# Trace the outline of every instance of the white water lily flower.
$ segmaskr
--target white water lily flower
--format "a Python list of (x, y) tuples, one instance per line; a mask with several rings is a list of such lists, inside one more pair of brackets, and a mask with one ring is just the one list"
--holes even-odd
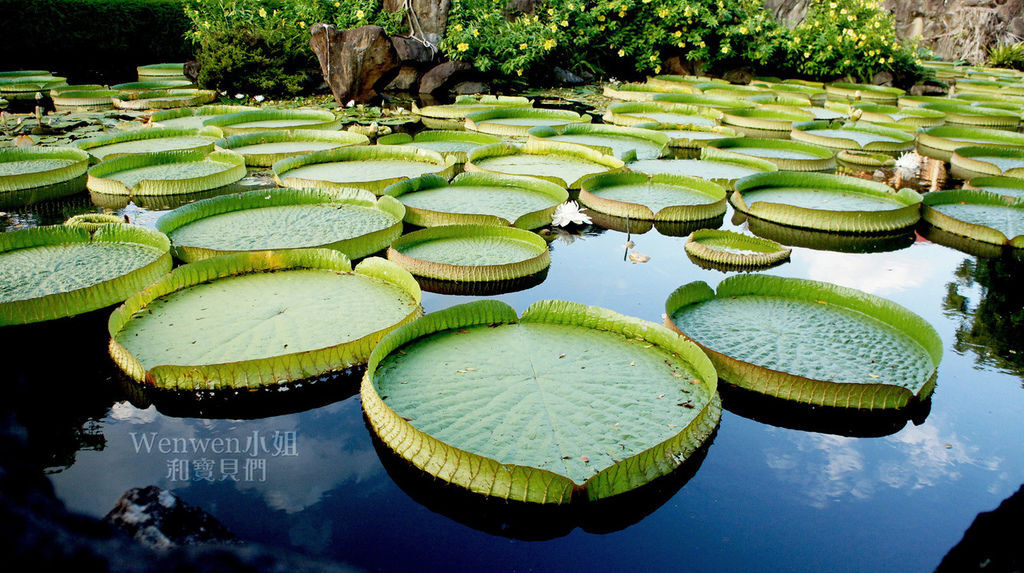
[(589, 224), (592, 222), (589, 216), (583, 213), (584, 209), (575, 201), (568, 201), (557, 206), (552, 218), (552, 225), (562, 227), (568, 226), (570, 224)]
[(235, 98), (240, 100), (245, 98), (245, 95), (240, 93), (239, 93), (235, 95)]
[(262, 102), (265, 100), (265, 96), (261, 95), (255, 95), (253, 99), (257, 102)]
[(912, 178), (917, 174), (921, 167), (921, 163), (922, 157), (915, 152), (911, 151), (902, 154), (895, 162), (895, 166), (899, 173), (904, 178)]
[(349, 100), (345, 106), (346, 108), (350, 108), (354, 107), (355, 103), (355, 101), (353, 100)]

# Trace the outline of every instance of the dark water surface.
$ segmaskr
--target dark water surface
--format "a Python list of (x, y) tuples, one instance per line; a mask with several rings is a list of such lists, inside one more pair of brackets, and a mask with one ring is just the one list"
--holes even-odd
[[(764, 272), (831, 282), (890, 298), (926, 318), (941, 335), (945, 350), (932, 400), (901, 416), (840, 415), (755, 397), (723, 387), (726, 410), (711, 444), (679, 473), (618, 504), (587, 511), (538, 514), (482, 503), (422, 479), (376, 449), (363, 420), (357, 393), (358, 373), (274, 394), (250, 393), (237, 397), (238, 407), (207, 400), (200, 403), (151, 399), (117, 383), (116, 369), (104, 353), (104, 315), (81, 317), (44, 335), (74, 360), (46, 373), (21, 373), (41, 387), (33, 406), (39, 456), (48, 462), (57, 494), (71, 509), (101, 518), (127, 489), (156, 483), (212, 513), (241, 538), (332, 558), (365, 570), (818, 571), (931, 571), (958, 542), (978, 513), (992, 510), (1024, 484), (1024, 407), (1023, 264), (1010, 259), (981, 259), (911, 234), (872, 242), (886, 252), (862, 253), (794, 248), (791, 262)], [(624, 259), (627, 233), (594, 226), (575, 236), (559, 232), (551, 245), (552, 265), (543, 282), (522, 291), (495, 296), (521, 311), (539, 299), (568, 299), (659, 322), (667, 295), (680, 285), (699, 279), (715, 286), (727, 274), (698, 267), (683, 252), (684, 237), (663, 235), (656, 229), (632, 236), (636, 251), (651, 258), (639, 265)], [(427, 313), (480, 297), (424, 293), (423, 305)], [(39, 216), (13, 211), (13, 220), (33, 224), (62, 221), (67, 213)], [(128, 208), (132, 219), (150, 226), (158, 213)], [(722, 228), (746, 231), (748, 223), (734, 224), (731, 209)], [(252, 439), (267, 446), (252, 455)], [(791, 242), (815, 242), (818, 238), (797, 236)], [(67, 211), (90, 209), (70, 202)], [(245, 452), (225, 452), (233, 443)]]

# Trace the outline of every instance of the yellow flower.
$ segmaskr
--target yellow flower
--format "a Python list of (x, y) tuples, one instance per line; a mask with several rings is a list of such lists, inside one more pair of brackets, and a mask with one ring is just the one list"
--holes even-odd
[(542, 47), (546, 50), (550, 50), (554, 47), (558, 45), (557, 44), (556, 40), (552, 39), (546, 39)]
[(599, 15), (597, 19), (599, 21), (604, 22), (606, 19), (607, 18), (603, 15)]
[(521, 69), (517, 69), (516, 72), (518, 76), (522, 76), (523, 72), (523, 70)]
[(567, 9), (570, 10), (570, 11), (575, 9), (575, 5), (573, 3), (569, 3), (567, 6)]
[(266, 10), (262, 7), (261, 7), (258, 12), (260, 17), (262, 18), (266, 18), (267, 14)]
[(659, 17), (664, 18), (668, 16), (669, 12), (669, 10), (667, 9), (663, 9), (659, 11)]
[(299, 27), (305, 27), (306, 25), (307, 24), (303, 21), (299, 21), (298, 24)]
[(524, 42), (519, 45), (519, 47), (521, 50), (525, 50), (528, 48), (528, 44)]
[(364, 11), (360, 9), (361, 10), (357, 10), (355, 14), (356, 18), (360, 20), (364, 19), (365, 15)]
[(880, 58), (879, 62), (880, 64), (884, 64), (886, 63), (886, 59), (883, 57), (884, 58)]
[(560, 23), (561, 26), (563, 27), (567, 27), (569, 24), (567, 20), (563, 19)]
[(550, 15), (554, 15), (555, 11), (553, 8), (549, 8), (547, 11), (548, 14)]
[(553, 32), (557, 32), (557, 28), (558, 29), (556, 24), (552, 23), (550, 26), (551, 31)]
[(334, 4), (335, 7), (340, 7), (340, 2), (336, 1)]
[(599, 28), (600, 31), (604, 31), (606, 28), (606, 26), (604, 25), (600, 25)]
[[(463, 30), (463, 28), (461, 24), (456, 24), (453, 28), (454, 31), (459, 32)], [(357, 16), (360, 18), (364, 17), (363, 16), (363, 12), (364, 11), (361, 10), (357, 11)]]
[(681, 37), (682, 33), (680, 30), (676, 30), (673, 35), (678, 38), (679, 37)]
[(654, 71), (656, 74), (660, 73), (661, 69), (661, 67), (662, 66), (659, 65), (655, 66)]
[(457, 45), (457, 50), (460, 52), (465, 52), (469, 47), (468, 43), (462, 42)]
[(848, 11), (846, 8), (842, 8), (840, 11), (840, 14), (844, 15), (848, 13)]
[(618, 50), (618, 56), (620, 57), (624, 57), (625, 55), (625, 53), (623, 49), (619, 49), (621, 50)]
[(726, 45), (721, 47), (721, 51), (724, 55), (725, 54), (729, 53), (730, 49), (728, 45)]
[(475, 37), (479, 37), (479, 32), (478, 30), (474, 28), (472, 31), (472, 35)]
[(655, 55), (651, 55), (649, 58), (650, 61), (652, 62), (656, 62), (657, 60), (657, 56)]
[(706, 46), (706, 44), (703, 40), (699, 42), (698, 45), (701, 48), (705, 48)]
[(739, 28), (739, 32), (742, 34), (746, 34), (750, 31), (744, 26), (742, 26)]
[(625, 16), (625, 11), (620, 11), (619, 13), (618, 11), (618, 16), (621, 18)]
[(681, 41), (677, 43), (677, 45), (679, 48), (683, 48), (686, 46), (686, 42), (685, 41)]
[(810, 58), (811, 54), (810, 52), (804, 52), (803, 56), (804, 56), (805, 59)]

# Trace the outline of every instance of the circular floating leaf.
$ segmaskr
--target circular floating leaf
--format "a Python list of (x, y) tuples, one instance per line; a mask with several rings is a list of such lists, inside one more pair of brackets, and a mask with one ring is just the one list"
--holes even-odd
[(972, 189), (986, 191), (992, 193), (1011, 199), (1024, 198), (1024, 179), (1013, 177), (1007, 177), (998, 176), (994, 177), (979, 177), (973, 178), (966, 182), (963, 187), (966, 189)]
[(704, 147), (711, 141), (723, 138), (740, 136), (739, 132), (731, 128), (719, 126), (702, 126), (654, 123), (639, 123), (633, 125), (633, 128), (651, 130), (663, 133), (670, 138), (669, 146), (674, 148), (697, 149)]
[(180, 88), (174, 89), (139, 91), (122, 91), (112, 98), (113, 105), (120, 109), (138, 110), (175, 108), (196, 106), (208, 103), (214, 100), (216, 96), (216, 92), (212, 90), (204, 90), (192, 88)]
[(112, 108), (114, 104), (112, 100), (119, 92), (111, 90), (98, 89), (94, 90), (73, 90), (61, 91), (55, 95), (51, 90), (51, 96), (56, 110), (62, 111), (80, 108), (99, 109), (105, 109)]
[(865, 122), (840, 122), (819, 120), (794, 124), (789, 137), (795, 140), (822, 146), (834, 150), (866, 151), (896, 154), (914, 149), (915, 136), (903, 130), (885, 127)]
[(161, 388), (187, 390), (257, 387), (289, 382), (344, 369), (364, 362), (382, 337), (395, 328), (421, 316), (419, 287), (405, 270), (380, 258), (367, 258), (352, 271), (347, 257), (336, 251), (321, 249), (303, 249), (288, 251), (231, 254), (184, 265), (125, 302), (110, 316), (110, 356), (132, 379)]
[(864, 102), (896, 105), (899, 97), (904, 95), (905, 91), (899, 88), (880, 86), (869, 84), (860, 84), (836, 82), (824, 86), (829, 100), (843, 102)]
[(701, 159), (645, 160), (632, 162), (627, 166), (630, 170), (648, 174), (661, 174), (690, 176), (713, 182), (730, 190), (737, 180), (752, 174), (777, 170), (776, 165), (763, 159), (724, 152), (710, 147), (702, 147), (701, 152)]
[(0, 95), (11, 100), (29, 100), (34, 99), (36, 93), (67, 85), (66, 78), (57, 76), (53, 76), (48, 73), (41, 75), (23, 75), (4, 78), (0, 78)]
[(219, 114), (206, 119), (202, 124), (220, 128), (226, 136), (258, 132), (277, 129), (292, 130), (297, 129), (320, 130), (336, 130), (341, 126), (341, 122), (332, 112), (325, 110), (295, 109), (261, 109), (228, 114)]
[(454, 159), (444, 157), (437, 152), (416, 148), (397, 146), (355, 146), (315, 152), (282, 160), (273, 165), (275, 180), (282, 186), (303, 189), (365, 189), (380, 195), (386, 187), (394, 183), (426, 174), (433, 174), (448, 178), (454, 173)]
[(921, 196), (911, 189), (904, 188), (897, 192), (884, 184), (848, 176), (817, 173), (776, 172), (753, 175), (738, 181), (730, 201), (737, 210), (745, 214), (781, 224), (804, 228), (837, 232), (854, 232), (867, 233), (888, 231), (910, 227), (919, 220)]
[(776, 139), (754, 138), (741, 137), (714, 140), (707, 144), (712, 147), (744, 155), (762, 158), (776, 165), (779, 169), (795, 171), (823, 171), (835, 169), (836, 164), (834, 152), (826, 148), (813, 144)]
[(1015, 133), (1005, 130), (947, 125), (919, 129), (917, 147), (918, 153), (925, 156), (946, 161), (950, 161), (953, 151), (959, 147), (970, 146), (982, 146), (1004, 148), (1024, 148), (1024, 134)]
[(207, 199), (186, 205), (160, 217), (155, 226), (172, 240), (174, 257), (187, 262), (243, 251), (281, 250), (321, 247), (342, 251), (352, 260), (383, 250), (401, 235), (405, 208), (392, 197), (382, 197), (379, 203), (370, 192), (362, 190), (339, 191), (279, 190), (257, 190)]
[(150, 121), (154, 126), (171, 127), (182, 129), (197, 129), (202, 127), (205, 120), (216, 115), (224, 115), (247, 111), (253, 111), (257, 109), (249, 106), (208, 105), (195, 108), (184, 108), (154, 112), (151, 116)]
[(670, 137), (656, 131), (610, 125), (578, 124), (571, 124), (554, 128), (545, 126), (533, 128), (528, 131), (530, 139), (535, 139), (571, 143), (588, 147), (606, 155), (610, 155), (623, 160), (642, 159), (655, 159), (661, 157), (666, 152)]
[(65, 225), (81, 228), (91, 233), (97, 230), (103, 225), (120, 223), (124, 223), (125, 219), (118, 215), (102, 213), (85, 213), (72, 216), (63, 223)]
[(184, 79), (168, 79), (164, 80), (152, 80), (123, 83), (110, 86), (110, 89), (125, 92), (141, 92), (157, 90), (165, 90), (179, 88), (190, 88), (194, 86), (190, 80)]
[(911, 130), (921, 127), (932, 127), (945, 123), (946, 114), (942, 111), (925, 107), (908, 107), (900, 108), (896, 106), (879, 104), (856, 104), (844, 105), (845, 109), (839, 106), (835, 109), (840, 109), (848, 113), (859, 113), (859, 120), (883, 125), (889, 127)]
[(169, 271), (171, 267), (168, 240), (163, 234), (134, 225), (113, 223), (102, 226), (93, 233), (79, 227), (62, 225), (39, 227), (0, 233), (0, 285), (0, 325), (25, 324), (72, 316), (99, 309), (122, 301)]
[(412, 104), (412, 112), (424, 119), (424, 125), (435, 128), (427, 122), (431, 120), (461, 120), (457, 123), (461, 127), (466, 116), (470, 113), (497, 108), (531, 107), (534, 103), (526, 97), (512, 96), (477, 95), (473, 96), (458, 96), (453, 104), (441, 105), (435, 105), (419, 107), (415, 101)]
[(69, 147), (0, 148), (0, 208), (30, 204), (40, 201), (71, 195), (84, 190), (89, 162), (89, 155), (83, 151)]
[(137, 67), (137, 73), (140, 81), (150, 78), (171, 77), (176, 79), (184, 76), (184, 63), (156, 63)]
[(486, 134), (462, 131), (440, 130), (418, 132), (414, 137), (404, 133), (390, 134), (377, 139), (377, 145), (405, 145), (438, 152), (446, 157), (451, 156), (456, 163), (465, 163), (468, 159), (467, 152), (482, 146), (502, 142), (500, 138)]
[(652, 101), (656, 96), (668, 93), (675, 94), (689, 94), (700, 93), (696, 87), (682, 83), (668, 84), (635, 84), (626, 83), (622, 84), (609, 84), (604, 86), (603, 95), (609, 98), (630, 101)]
[(555, 504), (606, 498), (632, 490), (673, 471), (710, 436), (720, 417), (715, 371), (698, 348), (659, 326), (601, 309), (556, 300), (535, 303), (518, 319), (510, 306), (497, 301), (479, 301), (433, 313), (385, 338), (372, 354), (361, 389), (363, 408), (374, 432), (391, 450), (433, 476), (483, 495), (526, 502)]
[(218, 140), (215, 144), (218, 149), (232, 151), (241, 155), (245, 158), (246, 165), (251, 166), (269, 167), (280, 160), (313, 152), (357, 145), (367, 145), (370, 141), (365, 135), (344, 131), (304, 130), (274, 130), (232, 136), (227, 138)]
[(108, 195), (173, 195), (194, 193), (224, 187), (242, 179), (246, 173), (244, 158), (237, 154), (229, 152), (214, 152), (207, 154), (201, 151), (189, 150), (131, 155), (108, 160), (92, 167), (89, 171), (87, 186), (91, 192)]
[(487, 225), (446, 225), (412, 232), (394, 241), (388, 251), (388, 259), (398, 264), (416, 276), (452, 281), (476, 282), (509, 281), (538, 273), (550, 266), (550, 257), (546, 241), (534, 233), (520, 229)]
[(593, 210), (634, 220), (685, 221), (698, 221), (722, 216), (726, 210), (726, 191), (718, 184), (692, 177), (659, 174), (653, 176), (640, 173), (613, 173), (589, 177), (582, 182), (579, 198), (580, 202)]
[(945, 124), (975, 126), (1015, 130), (1020, 122), (1020, 114), (1017, 112), (950, 103), (934, 103), (930, 102), (921, 104), (921, 108), (939, 111), (945, 114)]
[(802, 247), (815, 250), (851, 253), (873, 253), (897, 251), (912, 246), (917, 238), (913, 228), (883, 233), (863, 234), (851, 234), (803, 229), (774, 223), (754, 217), (747, 218), (741, 214), (738, 215), (745, 218), (748, 230), (759, 237), (775, 241), (788, 246)]
[(764, 268), (771, 267), (789, 259), (792, 250), (773, 241), (729, 231), (713, 229), (701, 229), (690, 234), (685, 244), (685, 250), (690, 257), (702, 263), (722, 270)]
[(864, 292), (821, 282), (757, 274), (729, 277), (720, 283), (716, 294), (705, 282), (688, 283), (671, 294), (666, 303), (666, 324), (696, 342), (709, 354), (722, 379), (741, 387), (772, 396), (812, 404), (849, 408), (872, 409), (904, 408), (913, 398), (924, 399), (933, 390), (935, 373), (942, 356), (942, 342), (933, 328), (922, 318), (895, 303)]
[(570, 123), (589, 123), (592, 119), (587, 115), (581, 115), (573, 111), (519, 107), (517, 108), (498, 108), (470, 113), (466, 117), (465, 126), (466, 130), (502, 136), (526, 136), (529, 129), (538, 126), (558, 126)]
[(978, 146), (968, 146), (957, 148), (950, 158), (952, 176), (961, 179), (967, 179), (980, 176), (991, 176), (1024, 177), (1024, 148), (1001, 148)]
[(813, 114), (797, 111), (780, 111), (760, 109), (753, 110), (731, 110), (723, 112), (722, 123), (735, 128), (750, 137), (765, 137), (781, 139), (788, 138), (795, 122), (805, 122), (813, 119)]
[(757, 103), (743, 99), (733, 97), (715, 96), (698, 93), (686, 94), (688, 93), (670, 93), (666, 94), (658, 94), (654, 96), (652, 101), (671, 104), (683, 104), (703, 108), (722, 111), (734, 109), (751, 109), (757, 107)]
[(400, 200), (406, 207), (405, 221), (411, 224), (424, 227), (458, 224), (477, 224), (507, 226), (531, 229), (550, 224), (555, 207), (569, 199), (567, 191), (559, 185), (536, 178), (476, 172), (459, 174), (451, 183), (440, 177), (428, 175), (403, 181), (388, 187), (384, 193)]
[(579, 145), (549, 141), (533, 140), (527, 142), (523, 147), (507, 144), (495, 144), (475, 149), (469, 153), (468, 160), (465, 166), (466, 171), (481, 171), (501, 174), (522, 175), (550, 181), (566, 188), (578, 188), (581, 181), (588, 176), (600, 173), (619, 171), (623, 169), (624, 163), (619, 159)]
[(874, 170), (880, 168), (891, 168), (895, 167), (895, 158), (891, 155), (883, 153), (874, 153), (862, 151), (842, 150), (836, 156), (838, 164), (851, 169), (863, 171), (867, 169)]
[(975, 240), (998, 245), (1010, 245), (1016, 248), (1024, 248), (1024, 199), (1008, 199), (994, 193), (976, 190), (959, 189), (933, 192), (926, 195), (922, 208), (922, 217), (929, 223), (943, 230)]
[(625, 102), (611, 105), (603, 116), (603, 120), (607, 123), (625, 126), (634, 126), (641, 123), (660, 123), (711, 127), (716, 126), (722, 115), (721, 111), (693, 105), (675, 104), (663, 102)]
[(214, 142), (222, 136), (218, 128), (186, 129), (157, 127), (131, 130), (109, 135), (103, 135), (79, 141), (77, 147), (86, 151), (97, 160), (101, 161), (126, 156), (148, 153), (191, 150), (205, 152), (214, 151)]

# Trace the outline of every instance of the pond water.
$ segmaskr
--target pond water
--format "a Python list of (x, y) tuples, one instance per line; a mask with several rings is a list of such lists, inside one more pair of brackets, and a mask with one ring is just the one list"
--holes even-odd
[[(32, 389), (23, 406), (37, 456), (46, 462), (58, 497), (72, 510), (102, 518), (128, 488), (157, 484), (212, 513), (241, 538), (334, 559), (364, 570), (507, 570), (868, 571), (932, 571), (960, 540), (979, 512), (992, 511), (1024, 483), (1024, 338), (1022, 334), (1024, 261), (975, 257), (911, 234), (833, 247), (883, 252), (841, 252), (794, 247), (791, 261), (764, 273), (832, 282), (892, 299), (927, 319), (941, 335), (945, 351), (931, 400), (897, 416), (839, 414), (753, 397), (721, 383), (725, 410), (711, 444), (677, 473), (616, 504), (565, 512), (535, 512), (480, 502), (423, 479), (377, 449), (360, 411), (357, 373), (293, 387), (287, 392), (238, 394), (231, 404), (213, 399), (187, 401), (144, 394), (122, 382), (106, 351), (105, 311), (35, 328), (4, 329), (4, 337), (21, 339), (7, 366)], [(629, 234), (592, 225), (576, 233), (554, 230), (550, 269), (540, 282), (517, 292), (492, 295), (521, 311), (537, 300), (565, 298), (661, 323), (666, 296), (679, 286), (700, 279), (714, 286), (728, 274), (696, 266), (683, 251), (684, 236), (665, 236), (656, 229)], [(10, 210), (5, 226), (49, 224), (94, 207), (81, 197), (41, 209)], [(427, 313), (482, 297), (426, 292), (422, 304)], [(117, 212), (150, 227), (160, 213), (131, 206)], [(747, 232), (750, 222), (734, 221), (731, 207), (721, 228)], [(627, 239), (650, 261), (636, 265), (627, 258)]]

